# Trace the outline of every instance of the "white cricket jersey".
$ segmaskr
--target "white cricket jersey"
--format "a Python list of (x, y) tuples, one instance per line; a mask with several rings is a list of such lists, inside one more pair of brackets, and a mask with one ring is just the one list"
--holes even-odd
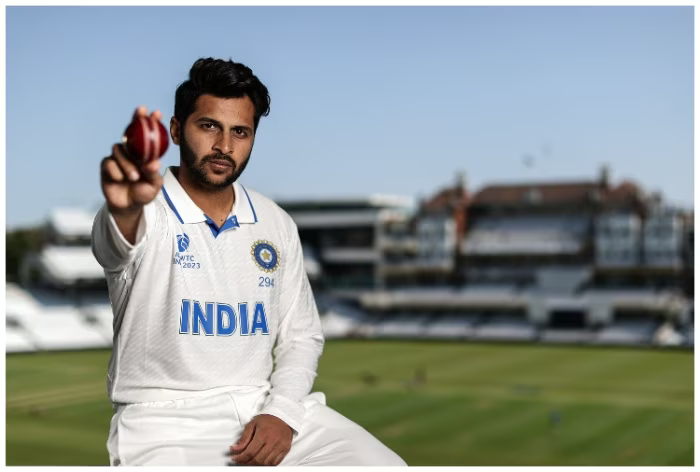
[(301, 400), (311, 391), (324, 341), (318, 313), (305, 270), (297, 227), (289, 215), (270, 199), (237, 183), (233, 184), (235, 204), (227, 220), (220, 228), (194, 204), (169, 168), (165, 173), (162, 188), (155, 200), (145, 206), (133, 246), (126, 241), (105, 205), (96, 215), (92, 236), (93, 253), (105, 270), (114, 317), (114, 341), (108, 376), (108, 393), (114, 403), (134, 403), (180, 399), (199, 395), (208, 390), (234, 386), (272, 387), (262, 412), (278, 416), (298, 432), (305, 411)]

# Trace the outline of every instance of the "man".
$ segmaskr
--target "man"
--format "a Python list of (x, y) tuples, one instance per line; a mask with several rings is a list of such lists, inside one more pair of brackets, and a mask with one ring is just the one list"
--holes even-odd
[[(101, 163), (101, 183), (106, 202), (95, 219), (92, 236), (93, 253), (105, 270), (114, 317), (114, 342), (108, 377), (108, 390), (115, 409), (107, 445), (112, 465), (263, 465), (406, 465), (398, 456), (360, 427), (326, 406), (323, 393), (310, 393), (324, 341), (316, 306), (305, 271), (297, 228), (291, 218), (271, 200), (237, 182), (251, 155), (260, 117), (269, 114), (269, 92), (248, 67), (238, 63), (208, 58), (195, 61), (188, 79), (176, 90), (175, 115), (170, 122), (170, 137), (180, 148), (180, 166), (168, 168), (161, 177), (158, 161), (136, 166), (119, 143)], [(134, 114), (155, 121), (163, 117), (158, 110), (150, 114), (141, 106)]]

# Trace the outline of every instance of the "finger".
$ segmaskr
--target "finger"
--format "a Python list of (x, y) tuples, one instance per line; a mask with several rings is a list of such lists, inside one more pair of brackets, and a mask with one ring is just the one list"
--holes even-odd
[(155, 110), (150, 114), (149, 118), (151, 122), (151, 129), (156, 130), (158, 130), (158, 123), (161, 119), (162, 118), (162, 114), (159, 110)]
[(250, 442), (244, 450), (239, 454), (234, 454), (233, 458), (237, 462), (235, 463), (244, 464), (257, 461), (257, 456), (261, 449), (264, 447), (265, 443), (264, 439), (261, 434), (255, 434)]
[(124, 182), (125, 176), (121, 169), (113, 158), (107, 157), (103, 159), (101, 167), (102, 171), (103, 179), (106, 182)]
[(243, 433), (239, 439), (230, 449), (234, 454), (240, 453), (245, 449), (252, 438), (255, 427), (255, 422), (249, 422), (244, 429)]
[(133, 116), (132, 119), (140, 118), (141, 117), (146, 117), (148, 114), (147, 106), (141, 105), (136, 108)]
[(254, 436), (252, 441), (248, 445), (245, 450), (238, 454), (234, 454), (232, 457), (234, 461), (238, 464), (249, 464), (254, 463), (257, 455), (264, 445), (263, 440), (256, 440)]
[(288, 453), (290, 449), (283, 448), (277, 455), (273, 460), (271, 465), (273, 466), (277, 466), (281, 463)]
[(279, 452), (280, 446), (273, 444), (266, 444), (263, 447), (253, 459), (256, 464), (263, 465), (272, 465), (272, 460), (276, 457)]
[(126, 151), (120, 144), (115, 144), (112, 148), (113, 153), (112, 156), (116, 161), (119, 166), (128, 178), (132, 181), (138, 181), (140, 177), (139, 171), (134, 163), (129, 160), (127, 156)]

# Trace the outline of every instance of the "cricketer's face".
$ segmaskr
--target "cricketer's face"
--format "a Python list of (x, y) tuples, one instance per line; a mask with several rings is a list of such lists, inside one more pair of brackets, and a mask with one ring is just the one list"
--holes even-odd
[(204, 188), (221, 189), (230, 186), (240, 176), (248, 162), (254, 142), (254, 106), (251, 100), (246, 96), (239, 98), (221, 98), (206, 94), (199, 97), (195, 103), (195, 109), (181, 128), (174, 116), (171, 120), (170, 132), (174, 143), (180, 146), (181, 163), (186, 169), (193, 180)]

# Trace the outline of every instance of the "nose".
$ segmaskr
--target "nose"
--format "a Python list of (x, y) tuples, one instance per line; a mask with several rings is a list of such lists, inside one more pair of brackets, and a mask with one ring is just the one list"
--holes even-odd
[(234, 138), (226, 133), (222, 133), (220, 138), (214, 144), (212, 148), (222, 154), (228, 155), (233, 153), (234, 147)]

